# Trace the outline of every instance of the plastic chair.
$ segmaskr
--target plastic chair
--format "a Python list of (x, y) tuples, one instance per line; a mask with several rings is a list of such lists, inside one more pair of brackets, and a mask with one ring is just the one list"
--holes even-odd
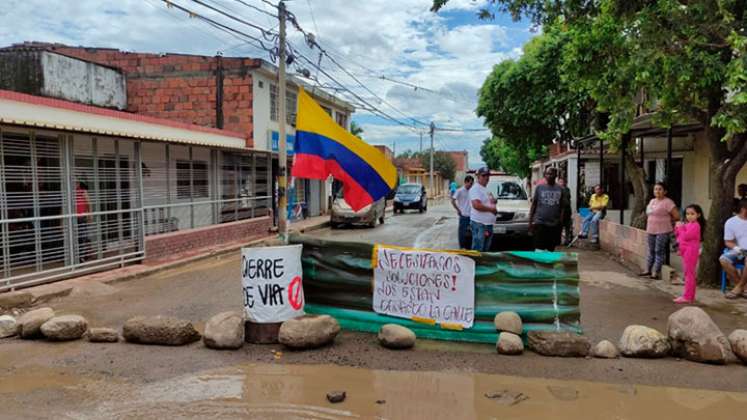
[[(722, 269), (721, 272), (721, 291), (723, 295), (726, 291), (728, 279), (726, 274)], [(735, 268), (739, 271), (740, 271), (744, 270), (745, 266), (744, 262), (742, 261), (743, 262), (738, 262), (735, 264)], [(724, 253), (725, 253), (729, 250), (728, 249), (724, 249)]]

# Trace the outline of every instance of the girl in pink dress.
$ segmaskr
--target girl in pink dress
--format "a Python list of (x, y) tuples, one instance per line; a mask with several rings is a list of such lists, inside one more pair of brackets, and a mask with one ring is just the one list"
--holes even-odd
[(683, 295), (673, 301), (678, 304), (692, 304), (695, 298), (696, 284), (696, 269), (700, 252), (702, 233), (705, 227), (705, 221), (701, 207), (695, 203), (687, 207), (685, 211), (686, 217), (686, 222), (678, 222), (675, 228), (675, 233), (679, 246), (679, 253), (682, 257), (684, 269), (685, 283)]

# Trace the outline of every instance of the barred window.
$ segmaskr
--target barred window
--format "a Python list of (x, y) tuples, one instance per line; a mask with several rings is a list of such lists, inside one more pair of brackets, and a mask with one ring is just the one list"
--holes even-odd
[[(208, 166), (206, 161), (192, 161), (192, 170), (190, 170), (190, 161), (186, 160), (176, 160), (177, 180), (177, 199), (204, 198), (208, 197)], [(190, 188), (190, 171), (192, 174), (192, 188)]]
[(342, 127), (347, 129), (347, 118), (348, 118), (347, 114), (339, 112), (335, 112), (335, 117), (337, 124), (341, 126)]
[[(296, 122), (297, 104), (297, 93), (288, 89), (286, 92), (286, 123), (295, 126)], [(278, 121), (278, 90), (276, 84), (270, 84), (270, 99), (271, 103), (270, 112), (270, 117), (272, 121)]]

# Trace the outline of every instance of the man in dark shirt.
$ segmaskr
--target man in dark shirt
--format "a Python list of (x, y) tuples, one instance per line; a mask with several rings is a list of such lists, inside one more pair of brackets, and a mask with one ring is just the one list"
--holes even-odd
[(536, 185), (530, 211), (529, 220), (529, 228), (534, 237), (535, 248), (541, 250), (554, 251), (556, 246), (560, 243), (560, 239), (563, 219), (567, 200), (562, 188), (556, 184), (557, 172), (556, 168), (548, 167), (544, 174), (545, 184)]

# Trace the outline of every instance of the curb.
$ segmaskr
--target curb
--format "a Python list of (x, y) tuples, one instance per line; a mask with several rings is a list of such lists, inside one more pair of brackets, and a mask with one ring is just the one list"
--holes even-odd
[[(223, 248), (212, 250), (181, 259), (167, 262), (158, 265), (150, 266), (141, 265), (142, 269), (136, 272), (124, 273), (117, 277), (106, 279), (91, 279), (85, 283), (96, 282), (109, 285), (125, 282), (179, 267), (183, 265), (218, 257), (237, 251), (244, 247), (255, 246), (276, 237), (271, 234), (243, 243), (230, 245)], [(75, 287), (80, 285), (85, 276), (81, 276), (22, 289), (18, 289), (29, 292), (33, 297), (31, 306), (48, 302), (54, 299), (70, 295)], [(329, 226), (329, 220), (300, 229), (301, 233), (322, 229)], [(93, 276), (102, 274), (112, 270), (105, 270), (100, 272), (89, 274)]]

